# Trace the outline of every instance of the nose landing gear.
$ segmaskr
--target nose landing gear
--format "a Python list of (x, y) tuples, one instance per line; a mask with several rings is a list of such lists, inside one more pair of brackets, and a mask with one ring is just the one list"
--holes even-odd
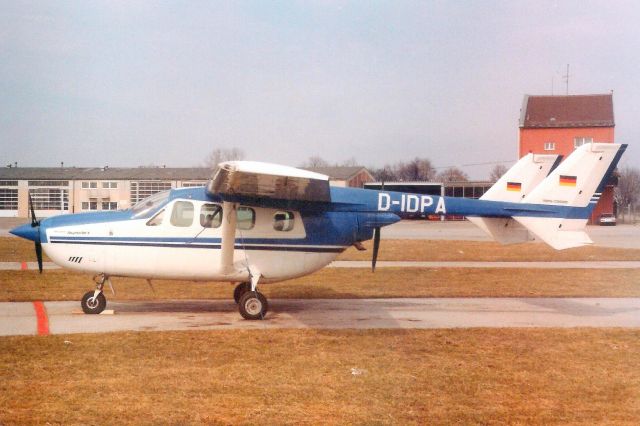
[(110, 279), (104, 274), (99, 274), (94, 277), (94, 281), (96, 282), (96, 290), (85, 293), (81, 300), (81, 305), (82, 309), (85, 314), (100, 314), (106, 307), (106, 298), (103, 293), (104, 282)]

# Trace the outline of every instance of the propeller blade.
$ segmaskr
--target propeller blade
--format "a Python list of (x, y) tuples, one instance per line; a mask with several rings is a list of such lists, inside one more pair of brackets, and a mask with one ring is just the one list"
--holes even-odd
[(373, 247), (372, 268), (372, 272), (375, 272), (375, 270), (378, 254), (380, 242), (380, 227), (376, 227), (375, 229), (374, 227), (374, 243)]
[[(41, 246), (39, 232), (39, 228), (37, 229), (38, 233), (37, 237), (35, 240), (35, 250), (39, 269), (39, 273), (42, 273), (43, 269), (42, 244)], [(40, 223), (37, 219), (35, 214), (33, 201), (30, 192), (28, 192), (28, 198), (29, 206), (31, 214), (31, 228), (39, 227)]]
[(42, 250), (42, 246), (40, 242), (36, 240), (35, 244), (35, 248), (37, 259), (39, 271), (41, 274), (43, 271), (43, 263)]
[(29, 206), (31, 214), (31, 226), (34, 227), (39, 225), (39, 221), (37, 219), (35, 214), (33, 202), (30, 192), (28, 192), (28, 198)]

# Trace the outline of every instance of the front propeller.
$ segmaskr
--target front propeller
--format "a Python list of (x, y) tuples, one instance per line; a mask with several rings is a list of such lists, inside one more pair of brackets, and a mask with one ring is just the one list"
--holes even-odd
[(42, 273), (43, 269), (42, 248), (40, 237), (40, 232), (39, 225), (40, 227), (40, 222), (36, 217), (34, 209), (33, 201), (30, 193), (28, 193), (28, 198), (31, 215), (31, 227), (36, 228), (34, 237), (35, 249), (38, 265), (39, 272)]

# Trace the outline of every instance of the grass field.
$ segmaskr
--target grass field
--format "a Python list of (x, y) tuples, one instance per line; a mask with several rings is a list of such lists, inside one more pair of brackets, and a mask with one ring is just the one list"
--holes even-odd
[[(640, 250), (602, 247), (586, 247), (557, 251), (542, 243), (530, 243), (505, 246), (494, 242), (456, 241), (438, 240), (382, 240), (379, 255), (379, 260), (429, 261), (559, 261), (592, 260), (640, 260)], [(22, 239), (11, 237), (0, 237), (0, 261), (36, 261), (33, 243)], [(350, 248), (339, 256), (338, 260), (370, 260), (372, 255), (372, 241), (364, 243), (368, 250), (361, 252), (354, 248)]]
[[(590, 246), (558, 251), (542, 243), (529, 243), (510, 245), (503, 245), (493, 242), (431, 240), (382, 240), (379, 253), (379, 260), (402, 261), (582, 261), (605, 260), (640, 260), (640, 250)], [(354, 247), (350, 248), (341, 255), (338, 260), (371, 260), (372, 252), (372, 241), (364, 242), (367, 251), (357, 251)]]
[(477, 329), (473, 330), (346, 331), (283, 330), (267, 331), (131, 333), (62, 336), (0, 338), (0, 424), (188, 424), (192, 423), (247, 424), (453, 424), (573, 424), (636, 424), (640, 416), (640, 332), (629, 330)]
[[(326, 268), (314, 274), (287, 282), (263, 285), (260, 290), (269, 298), (372, 298), (405, 297), (588, 297), (640, 297), (640, 269), (611, 269), (607, 270), (583, 269), (440, 268), (380, 268), (374, 273), (365, 268), (352, 269)], [(79, 300), (85, 292), (93, 289), (91, 276), (62, 270), (52, 270), (39, 274), (35, 271), (0, 271), (0, 301), (61, 300)], [(228, 283), (198, 283), (183, 281), (153, 280), (153, 292), (144, 279), (122, 278), (113, 278), (116, 296), (106, 289), (106, 295), (109, 300), (205, 299), (231, 298), (234, 286)]]

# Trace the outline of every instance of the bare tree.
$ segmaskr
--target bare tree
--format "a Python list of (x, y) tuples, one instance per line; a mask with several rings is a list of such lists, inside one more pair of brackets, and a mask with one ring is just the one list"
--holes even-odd
[(398, 180), (407, 181), (433, 181), (436, 176), (436, 172), (430, 160), (426, 158), (416, 158), (406, 164), (402, 162), (395, 165), (394, 171)]
[(319, 156), (318, 155), (314, 155), (314, 156), (309, 157), (306, 162), (302, 163), (303, 164), (299, 167), (311, 168), (322, 167), (327, 167), (331, 165), (325, 160)]
[(351, 167), (360, 166), (355, 158), (355, 157), (351, 157), (339, 164), (339, 166), (347, 167)]
[(204, 166), (210, 168), (216, 168), (220, 162), (240, 160), (244, 159), (244, 152), (240, 149), (235, 147), (230, 149), (223, 149), (217, 148), (211, 151), (209, 155), (204, 162)]
[(493, 182), (495, 182), (501, 178), (508, 170), (508, 169), (505, 165), (501, 164), (496, 164), (492, 169), (490, 173), (489, 180)]
[(468, 176), (465, 172), (460, 169), (456, 167), (451, 167), (446, 169), (439, 173), (437, 177), (439, 181), (446, 182), (463, 182), (468, 181)]
[(383, 168), (377, 169), (373, 168), (369, 168), (373, 176), (376, 180), (380, 182), (384, 182), (397, 181), (398, 179), (396, 174), (392, 167), (386, 164)]
[(626, 166), (618, 171), (618, 184), (615, 190), (615, 198), (619, 207), (629, 209), (638, 205), (640, 198), (640, 170), (634, 167)]

